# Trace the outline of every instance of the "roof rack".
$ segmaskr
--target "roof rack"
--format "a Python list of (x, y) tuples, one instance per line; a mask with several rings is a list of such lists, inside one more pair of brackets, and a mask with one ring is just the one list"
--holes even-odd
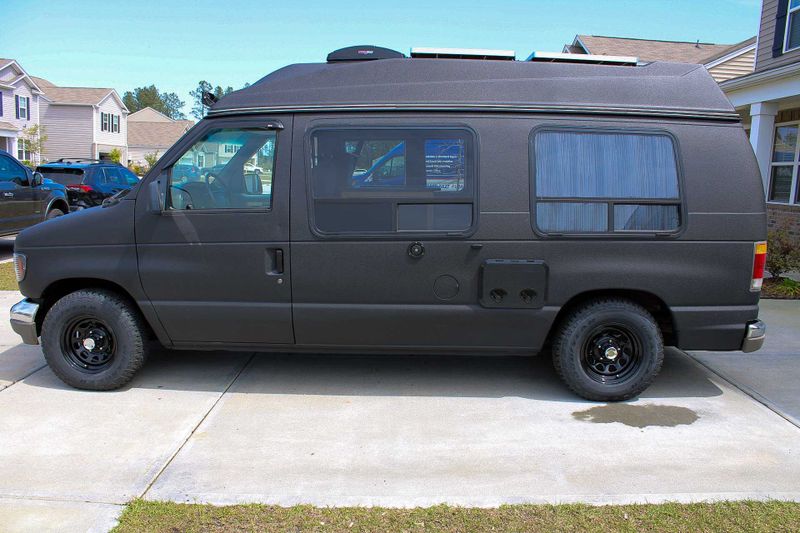
[(525, 60), (535, 62), (559, 62), (576, 63), (599, 64), (630, 66), (636, 66), (639, 58), (631, 56), (617, 56), (590, 54), (580, 54), (551, 52), (535, 51)]
[(514, 61), (516, 57), (515, 51), (509, 50), (475, 49), (447, 48), (434, 48), (416, 47), (411, 49), (410, 54), (412, 58), (431, 58), (454, 59), (468, 59), (499, 60)]
[(54, 162), (59, 163), (64, 163), (68, 164), (77, 163), (98, 163), (102, 161), (100, 159), (80, 158), (61, 158)]
[(405, 55), (397, 51), (382, 47), (370, 45), (358, 45), (344, 48), (336, 50), (328, 54), (327, 58), (327, 62), (337, 62), (358, 61), (388, 59), (405, 58)]

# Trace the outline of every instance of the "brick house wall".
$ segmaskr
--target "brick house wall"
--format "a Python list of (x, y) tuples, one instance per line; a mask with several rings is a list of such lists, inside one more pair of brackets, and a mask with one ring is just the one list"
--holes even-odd
[(786, 230), (792, 239), (800, 245), (800, 206), (768, 204), (767, 209), (768, 228), (771, 229), (781, 228)]

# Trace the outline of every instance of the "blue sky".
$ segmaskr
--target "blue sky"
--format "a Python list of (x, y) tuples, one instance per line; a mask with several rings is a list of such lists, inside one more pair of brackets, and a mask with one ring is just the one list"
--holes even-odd
[(185, 0), (1, 0), (4, 23), (0, 27), (0, 57), (17, 59), (28, 72), (61, 85), (114, 87), (121, 93), (137, 86), (155, 84), (160, 89), (176, 93), (189, 104), (188, 92), (201, 80), (237, 88), (289, 63), (323, 61), (328, 51), (354, 44), (375, 44), (403, 51), (415, 46), (513, 49), (522, 60), (533, 50), (558, 51), (578, 33), (657, 39), (734, 43), (756, 34), (761, 4), (759, 0), (628, 0), (565, 1), (545, 0), (512, 1), (432, 0), (375, 1)]

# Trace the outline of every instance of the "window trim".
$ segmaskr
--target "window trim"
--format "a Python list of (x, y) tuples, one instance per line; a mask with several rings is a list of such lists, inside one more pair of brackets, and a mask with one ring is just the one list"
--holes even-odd
[[(534, 233), (540, 237), (550, 239), (639, 239), (643, 237), (656, 238), (678, 238), (687, 228), (687, 211), (685, 202), (684, 179), (684, 172), (679, 141), (672, 132), (662, 128), (629, 128), (621, 126), (570, 125), (549, 123), (538, 125), (531, 130), (528, 141), (529, 161), (529, 181), (530, 193), (529, 198), (530, 224)], [(542, 132), (617, 134), (664, 136), (671, 140), (675, 162), (678, 194), (678, 199), (648, 198), (584, 197), (550, 197), (539, 199), (536, 194), (536, 169), (535, 136)], [(597, 232), (547, 232), (537, 227), (537, 202), (587, 203), (598, 203), (607, 204), (607, 231)], [(678, 205), (678, 227), (674, 230), (655, 231), (651, 230), (614, 230), (614, 205)]]
[[(480, 209), (480, 168), (479, 163), (480, 141), (477, 132), (471, 127), (463, 123), (442, 124), (398, 123), (394, 124), (386, 123), (345, 124), (332, 122), (313, 125), (306, 130), (303, 149), (303, 157), (304, 161), (307, 215), (310, 231), (317, 238), (329, 240), (407, 240), (411, 238), (442, 239), (467, 239), (476, 233), (479, 227)], [(471, 158), (465, 156), (472, 164), (472, 196), (464, 195), (452, 198), (449, 202), (431, 198), (398, 197), (392, 201), (397, 205), (413, 203), (448, 204), (457, 204), (472, 203), (472, 223), (465, 231), (426, 231), (358, 232), (329, 232), (322, 230), (317, 226), (314, 206), (315, 202), (311, 163), (312, 143), (313, 135), (320, 131), (345, 131), (348, 130), (384, 130), (388, 131), (407, 130), (460, 131), (471, 137), (473, 154)], [(364, 197), (363, 202), (374, 201), (381, 198), (377, 195)], [(354, 199), (327, 199), (328, 202), (347, 201)], [(396, 209), (393, 216), (397, 217)], [(376, 189), (376, 193), (383, 192)]]
[(784, 0), (787, 6), (786, 19), (784, 31), (783, 48), (783, 53), (785, 53), (796, 50), (800, 49), (800, 45), (792, 48), (788, 48), (789, 40), (789, 30), (793, 15), (796, 14), (800, 17), (800, 4), (792, 9), (791, 4), (791, 0)]
[[(800, 120), (777, 123), (773, 126), (772, 134), (768, 177), (765, 197), (767, 204), (783, 206), (800, 206)], [(775, 146), (775, 136), (778, 128), (785, 126), (797, 126), (798, 130), (795, 148), (794, 160), (790, 162), (777, 162), (773, 161)], [(792, 179), (790, 184), (789, 199), (788, 203), (769, 199), (772, 186), (773, 168), (777, 166), (793, 166)], [(796, 9), (800, 10), (800, 6)]]

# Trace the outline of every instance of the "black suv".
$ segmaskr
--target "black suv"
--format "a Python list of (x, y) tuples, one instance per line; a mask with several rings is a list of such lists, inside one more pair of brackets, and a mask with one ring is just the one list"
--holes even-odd
[(129, 189), (138, 183), (138, 179), (131, 171), (117, 163), (92, 159), (64, 159), (38, 166), (37, 171), (42, 173), (44, 177), (65, 186), (67, 190), (70, 205), (74, 211), (102, 204), (103, 200), (121, 191)]
[(40, 173), (32, 171), (7, 152), (0, 150), (0, 235), (12, 234), (36, 223), (68, 213), (69, 209), (65, 187), (44, 178)]

